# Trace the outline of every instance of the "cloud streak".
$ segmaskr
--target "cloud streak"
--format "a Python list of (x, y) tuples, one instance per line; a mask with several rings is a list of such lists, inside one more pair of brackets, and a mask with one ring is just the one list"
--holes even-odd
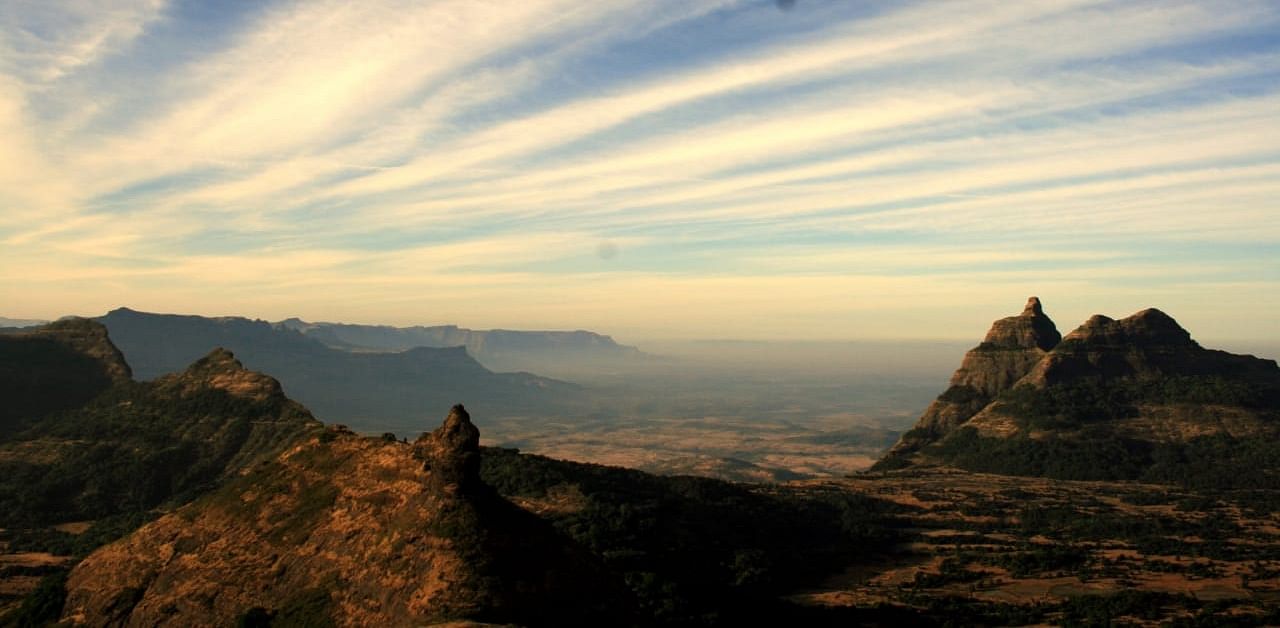
[[(1206, 301), (1242, 303), (1276, 287), (1280, 223), (1280, 11), (1272, 2), (1049, 0), (1011, 4), (984, 0), (876, 5), (799, 3), (787, 11), (747, 0), (582, 2), (272, 2), (241, 15), (192, 16), (181, 6), (142, 0), (113, 3), (9, 3), (0, 31), (0, 242), (0, 288), (10, 316), (47, 316), (161, 302), (170, 294), (212, 310), (388, 322), (600, 328), (612, 333), (778, 337), (812, 324), (841, 337), (910, 335), (965, 336), (940, 324), (927, 333), (892, 324), (893, 317), (945, 298), (976, 306), (1025, 291), (1134, 309), (1151, 304), (1197, 316)], [(1246, 316), (1223, 329), (1242, 337), (1274, 334), (1274, 325)], [(677, 311), (709, 310), (679, 322), (662, 313), (674, 303)], [(607, 261), (596, 253), (604, 241), (619, 248)], [(726, 315), (748, 311), (749, 322), (727, 324)], [(411, 296), (444, 289), (450, 299)]]

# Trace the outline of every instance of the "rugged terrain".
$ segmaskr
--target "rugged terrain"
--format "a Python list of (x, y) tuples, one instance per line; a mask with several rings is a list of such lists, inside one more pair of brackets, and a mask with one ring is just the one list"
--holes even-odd
[[(12, 400), (0, 450), (0, 626), (44, 625), (55, 620), (87, 625), (407, 625), (475, 621), (539, 625), (1099, 625), (1255, 626), (1280, 624), (1280, 494), (1275, 485), (1275, 362), (1203, 349), (1169, 317), (1152, 309), (1118, 321), (1097, 316), (1061, 339), (1036, 299), (1020, 315), (999, 321), (920, 422), (873, 473), (765, 484), (739, 484), (689, 476), (670, 477), (479, 446), (480, 433), (460, 406), (434, 431), (411, 442), (320, 426), (273, 378), (247, 369), (227, 350), (215, 349), (181, 372), (138, 383), (102, 325), (77, 319), (0, 337), (0, 370)], [(802, 458), (805, 444), (782, 439), (769, 447)]]
[(458, 619), (550, 625), (588, 625), (600, 621), (606, 612), (625, 617), (625, 608), (591, 556), (560, 537), (548, 524), (510, 504), (480, 480), (478, 433), (462, 406), (456, 406), (440, 428), (411, 444), (365, 437), (330, 429), (201, 499), (155, 521), (124, 540), (93, 553), (70, 573), (64, 618), (71, 623), (151, 625), (175, 620), (186, 625), (225, 626), (253, 616), (329, 621), (342, 625), (419, 625)]
[(998, 320), (982, 344), (967, 354), (951, 385), (877, 466), (881, 469), (943, 464), (979, 471), (1076, 479), (1128, 479), (1199, 484), (1203, 486), (1280, 487), (1280, 370), (1274, 361), (1203, 348), (1167, 314), (1151, 308), (1117, 321), (1097, 314), (1061, 339), (1034, 297), (1021, 316)]

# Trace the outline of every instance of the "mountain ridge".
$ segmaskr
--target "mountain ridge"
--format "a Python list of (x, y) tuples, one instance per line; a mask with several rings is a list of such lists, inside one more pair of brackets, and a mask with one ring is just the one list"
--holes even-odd
[[(1119, 320), (1096, 314), (1045, 350), (1035, 335), (1009, 335), (1002, 332), (1042, 313), (1034, 296), (1021, 316), (997, 320), (988, 336), (1015, 337), (993, 360), (993, 346), (986, 341), (969, 352), (952, 379), (952, 385), (928, 408), (914, 427), (873, 467), (873, 471), (923, 465), (952, 464), (968, 470), (1057, 477), (1061, 479), (1145, 479), (1155, 481), (1232, 482), (1228, 473), (1190, 473), (1203, 467), (1205, 456), (1220, 455), (1223, 468), (1254, 467), (1262, 474), (1248, 481), (1280, 484), (1280, 457), (1272, 457), (1261, 445), (1280, 443), (1280, 367), (1272, 360), (1202, 348), (1171, 316), (1151, 307)], [(1042, 329), (1049, 339), (1055, 332), (1045, 323)], [(987, 388), (973, 385), (974, 381), (996, 384)], [(1242, 453), (1230, 454), (1233, 445)]]
[(501, 371), (531, 370), (537, 372), (549, 370), (554, 376), (571, 377), (579, 372), (578, 364), (599, 366), (624, 365), (649, 357), (635, 347), (619, 344), (610, 336), (580, 329), (571, 331), (490, 329), (477, 330), (451, 325), (398, 327), (386, 325), (370, 325), (324, 322), (308, 322), (296, 317), (273, 323), (277, 327), (293, 330), (335, 348), (358, 351), (400, 351), (422, 346), (429, 347), (464, 346), (469, 354), (488, 367)]
[(575, 401), (579, 390), (577, 385), (524, 372), (494, 373), (472, 358), (463, 347), (432, 348), (419, 347), (397, 352), (351, 352), (329, 347), (294, 330), (277, 327), (265, 321), (236, 317), (209, 318), (191, 315), (154, 314), (119, 308), (98, 319), (106, 326), (139, 377), (145, 379), (176, 370), (219, 346), (230, 350), (251, 369), (277, 378), (286, 392), (324, 420), (346, 423), (363, 432), (409, 431), (419, 424), (421, 407), (447, 407), (464, 399), (475, 399), (474, 406), (489, 416), (515, 416), (555, 410)]

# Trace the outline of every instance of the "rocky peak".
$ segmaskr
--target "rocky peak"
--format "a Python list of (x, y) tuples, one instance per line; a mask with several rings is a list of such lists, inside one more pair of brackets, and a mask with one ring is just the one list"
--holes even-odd
[(1039, 297), (1032, 296), (1028, 300), (1022, 313), (1017, 316), (1000, 319), (993, 324), (983, 341), (983, 345), (991, 345), (995, 348), (1030, 349), (1035, 348), (1045, 352), (1052, 349), (1062, 338), (1053, 322), (1044, 312)]
[(1170, 316), (1157, 309), (1149, 308), (1119, 320), (1100, 315), (1094, 315), (1072, 332), (1027, 376), (1026, 383), (1038, 386), (1049, 386), (1080, 378), (1153, 377), (1219, 372), (1240, 362), (1232, 358), (1226, 358), (1205, 350)]
[(1170, 316), (1155, 308), (1148, 308), (1118, 321), (1102, 315), (1094, 315), (1078, 328), (1068, 335), (1067, 339), (1079, 343), (1098, 345), (1115, 345), (1119, 344), (1142, 345), (1167, 345), (1191, 347), (1199, 346), (1191, 339), (1189, 332), (1184, 329)]
[(284, 393), (280, 383), (274, 378), (259, 372), (246, 369), (231, 351), (218, 347), (194, 363), (181, 373), (161, 378), (158, 382), (162, 384), (176, 384), (185, 388), (195, 388), (206, 386), (222, 390), (234, 396), (258, 400), (273, 398), (284, 399)]
[(218, 347), (189, 367), (188, 372), (193, 373), (209, 373), (235, 371), (245, 370), (243, 365), (234, 355), (231, 351), (221, 347)]
[(996, 320), (980, 345), (967, 352), (960, 367), (952, 376), (949, 388), (928, 407), (912, 431), (907, 433), (889, 453), (889, 458), (905, 456), (940, 438), (972, 417), (1002, 392), (1010, 388), (1034, 368), (1043, 357), (1062, 340), (1053, 322), (1044, 312), (1039, 297), (1031, 296), (1021, 314)]
[(415, 457), (423, 460), (432, 482), (447, 490), (464, 492), (480, 485), (480, 463), (479, 430), (470, 420), (470, 416), (462, 404), (453, 405), (442, 425), (435, 430), (419, 437), (413, 447)]
[(509, 502), (479, 481), (479, 432), (461, 405), (454, 407), (440, 427), (409, 445), (332, 430), (333, 438), (308, 439), (220, 486), (206, 497), (153, 521), (129, 536), (96, 551), (75, 567), (68, 579), (63, 621), (75, 625), (233, 625), (253, 608), (269, 615), (306, 604), (313, 625), (372, 626), (469, 625), (484, 622), (500, 625), (561, 626), (617, 625), (625, 598), (616, 594), (610, 573), (544, 521)]

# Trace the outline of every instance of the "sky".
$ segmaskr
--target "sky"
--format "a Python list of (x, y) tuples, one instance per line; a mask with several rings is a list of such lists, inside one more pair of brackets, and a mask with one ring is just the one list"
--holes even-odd
[(1097, 0), (904, 2), (839, 0), (361, 1), (4, 0), (0, 16), (0, 315), (19, 318), (97, 315), (119, 306), (151, 311), (408, 325), (452, 323), (475, 328), (593, 329), (619, 338), (870, 339), (976, 339), (996, 317), (1017, 314), (1034, 294), (1065, 331), (1096, 312), (1116, 317), (1159, 306), (1201, 338), (1280, 340), (1280, 4), (1272, 0)]

